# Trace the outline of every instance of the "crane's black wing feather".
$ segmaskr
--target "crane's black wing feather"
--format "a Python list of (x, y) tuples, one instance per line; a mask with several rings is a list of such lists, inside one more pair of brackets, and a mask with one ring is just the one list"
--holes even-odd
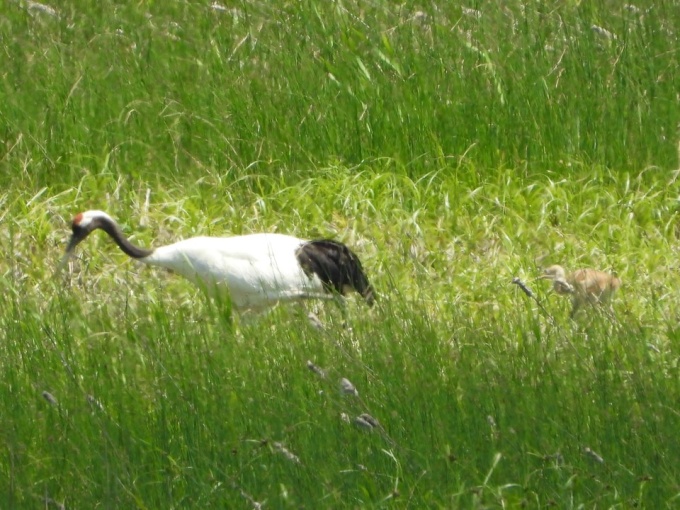
[(370, 307), (375, 301), (374, 291), (363, 270), (360, 260), (346, 245), (332, 240), (321, 239), (306, 242), (297, 249), (296, 256), (301, 266), (307, 275), (316, 274), (329, 292), (336, 292), (343, 295), (349, 290), (353, 289), (366, 299)]

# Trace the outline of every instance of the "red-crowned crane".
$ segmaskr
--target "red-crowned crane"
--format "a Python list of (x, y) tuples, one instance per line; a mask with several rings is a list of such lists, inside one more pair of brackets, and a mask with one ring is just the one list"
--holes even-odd
[(96, 229), (104, 230), (127, 255), (146, 264), (164, 267), (180, 274), (206, 291), (212, 296), (219, 294), (228, 296), (234, 309), (240, 312), (258, 312), (266, 310), (280, 302), (314, 299), (332, 299), (353, 290), (359, 293), (370, 306), (374, 303), (374, 292), (356, 255), (345, 244), (325, 239), (308, 241), (291, 236), (275, 233), (259, 233), (228, 237), (195, 237), (157, 248), (147, 249), (136, 246), (130, 242), (113, 219), (103, 211), (91, 210), (76, 215), (72, 223), (72, 234), (66, 250), (65, 261), (77, 245)]
[(571, 316), (572, 318), (583, 304), (588, 303), (595, 305), (608, 302), (616, 291), (621, 285), (621, 280), (614, 275), (594, 269), (580, 269), (568, 274), (562, 266), (552, 265), (545, 269), (541, 278), (552, 280), (554, 291), (558, 294), (572, 296), (572, 307)]

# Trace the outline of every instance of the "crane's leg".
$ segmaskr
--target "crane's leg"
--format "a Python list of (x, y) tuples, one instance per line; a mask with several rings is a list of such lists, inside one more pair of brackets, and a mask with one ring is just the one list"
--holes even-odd
[(334, 301), (340, 310), (342, 318), (342, 325), (344, 329), (351, 330), (348, 320), (349, 316), (347, 304), (346, 299), (342, 295), (338, 294), (334, 294)]
[(570, 319), (574, 319), (575, 316), (582, 304), (580, 300), (576, 298), (575, 297), (572, 301), (572, 309), (570, 315)]

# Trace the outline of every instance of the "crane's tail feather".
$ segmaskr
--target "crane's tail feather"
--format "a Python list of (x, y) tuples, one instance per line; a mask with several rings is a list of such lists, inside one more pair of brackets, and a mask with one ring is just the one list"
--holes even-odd
[(305, 273), (310, 276), (315, 273), (328, 290), (344, 295), (347, 290), (355, 290), (365, 299), (369, 306), (373, 305), (375, 298), (374, 291), (363, 270), (360, 260), (346, 245), (335, 241), (323, 239), (306, 242), (300, 246), (296, 252), (297, 258)]

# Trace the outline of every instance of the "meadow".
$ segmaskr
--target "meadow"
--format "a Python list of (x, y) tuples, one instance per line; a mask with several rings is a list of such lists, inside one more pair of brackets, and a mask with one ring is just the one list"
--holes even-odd
[[(626, 4), (617, 1), (393, 2), (382, 0), (284, 0), (117, 2), (7, 0), (0, 18), (0, 251), (0, 508), (109, 508), (675, 508), (680, 502), (680, 182), (680, 10), (672, 0)], [(132, 262), (103, 234), (90, 236), (62, 274), (56, 271), (77, 212), (105, 209), (140, 246), (158, 246), (196, 235), (225, 235), (269, 231), (342, 240), (357, 252), (379, 296), (374, 308), (349, 297), (346, 322), (333, 302), (283, 306), (251, 321), (234, 317), (179, 277)], [(624, 282), (610, 313), (591, 308), (569, 320), (570, 303), (537, 278), (549, 263), (614, 271)], [(535, 294), (532, 300), (510, 281), (519, 277)], [(311, 310), (322, 320), (319, 329), (306, 318)]]

